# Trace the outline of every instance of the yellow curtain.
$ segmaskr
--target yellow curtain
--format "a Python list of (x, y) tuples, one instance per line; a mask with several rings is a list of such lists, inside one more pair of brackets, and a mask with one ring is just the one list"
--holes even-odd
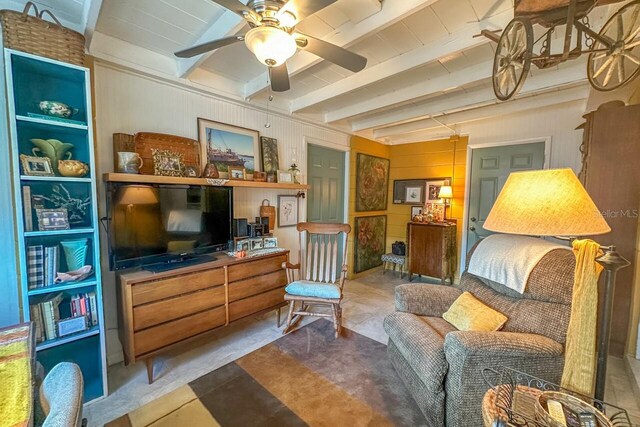
[(598, 278), (603, 269), (595, 260), (600, 253), (600, 245), (592, 240), (574, 240), (573, 245), (573, 251), (576, 257), (576, 263), (570, 322), (568, 327), (565, 351), (565, 362), (561, 385), (563, 387), (585, 395), (592, 396), (595, 377), (596, 351), (596, 336), (598, 297)]

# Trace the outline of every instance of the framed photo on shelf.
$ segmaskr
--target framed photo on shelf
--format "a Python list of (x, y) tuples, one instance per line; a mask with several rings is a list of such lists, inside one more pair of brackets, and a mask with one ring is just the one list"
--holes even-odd
[(262, 240), (264, 240), (263, 246), (265, 249), (272, 248), (277, 248), (278, 246), (278, 239), (275, 237), (266, 237)]
[(69, 230), (70, 228), (67, 209), (63, 208), (57, 209), (36, 209), (36, 213), (38, 220), (38, 227), (39, 231), (46, 231)]
[(204, 119), (198, 117), (198, 131), (201, 150), (201, 160), (203, 164), (210, 163), (215, 164), (219, 172), (229, 172), (229, 167), (244, 167), (247, 173), (252, 173), (260, 170), (259, 160), (260, 148), (260, 136), (258, 131)]
[(415, 187), (411, 186), (413, 187), (408, 187), (406, 188), (405, 197), (405, 202), (408, 203), (421, 203), (423, 202), (422, 197), (422, 192), (423, 188), (421, 187)]
[(250, 247), (250, 240), (248, 239), (244, 239), (242, 240), (238, 240), (236, 243), (236, 252), (245, 251), (249, 251)]
[(412, 206), (411, 209), (411, 218), (413, 219), (415, 216), (420, 215), (423, 213), (424, 206)]
[(298, 225), (298, 200), (297, 196), (289, 195), (279, 195), (278, 198), (278, 227), (290, 227)]
[(261, 249), (263, 249), (264, 245), (263, 239), (261, 238), (255, 238), (250, 240), (250, 249), (251, 251)]
[(33, 176), (54, 176), (54, 174), (51, 163), (50, 159), (46, 157), (28, 156), (21, 153), (20, 158), (24, 175)]
[(230, 166), (229, 168), (228, 166), (229, 179), (234, 180), (245, 180), (246, 178), (246, 169), (241, 167), (234, 167)]
[(184, 176), (186, 177), (195, 178), (199, 178), (200, 176), (199, 169), (194, 166), (186, 166), (184, 170)]
[(264, 172), (277, 172), (279, 168), (279, 161), (277, 139), (265, 137), (260, 137), (260, 139), (262, 166)]
[(154, 166), (154, 175), (180, 177), (185, 175), (185, 168), (183, 154), (167, 150), (152, 149), (152, 154)]
[(291, 172), (279, 170), (278, 173), (278, 177), (277, 182), (280, 183), (292, 183), (294, 182), (293, 175)]

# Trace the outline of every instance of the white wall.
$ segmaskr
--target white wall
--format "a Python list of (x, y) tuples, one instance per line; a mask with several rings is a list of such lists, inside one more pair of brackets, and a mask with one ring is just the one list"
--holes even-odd
[(582, 131), (574, 129), (585, 121), (582, 116), (585, 112), (586, 100), (581, 100), (502, 116), (462, 124), (456, 127), (463, 134), (469, 135), (469, 145), (501, 142), (518, 141), (529, 139), (551, 137), (551, 155), (549, 161), (549, 168), (562, 168), (571, 167), (577, 174), (581, 168), (581, 157), (579, 149), (582, 142)]
[[(113, 171), (112, 148), (112, 134), (121, 132), (132, 134), (141, 131), (149, 131), (172, 134), (197, 139), (197, 118), (201, 117), (225, 123), (259, 130), (262, 135), (278, 139), (280, 167), (288, 170), (294, 148), (297, 153), (297, 160), (302, 172), (306, 176), (306, 160), (305, 138), (319, 144), (336, 147), (349, 147), (349, 135), (299, 121), (288, 117), (271, 114), (270, 121), (272, 125), (270, 129), (265, 129), (266, 113), (235, 102), (215, 97), (195, 89), (122, 69), (106, 63), (96, 62), (94, 74), (95, 80), (96, 130), (98, 175)], [(108, 334), (108, 358), (110, 365), (122, 360), (121, 349), (117, 340), (117, 312), (114, 273), (108, 271), (106, 239), (103, 233), (102, 242), (105, 317)], [(290, 191), (246, 189), (235, 189), (234, 216), (252, 218), (258, 215), (260, 203), (266, 198), (275, 206), (278, 194), (296, 194)], [(293, 250), (292, 256), (295, 260), (297, 249), (297, 233), (294, 228), (275, 229), (274, 235), (279, 238), (279, 245)], [(99, 182), (100, 216), (105, 216), (105, 201), (104, 186)], [(301, 220), (306, 217), (305, 207), (301, 205)]]

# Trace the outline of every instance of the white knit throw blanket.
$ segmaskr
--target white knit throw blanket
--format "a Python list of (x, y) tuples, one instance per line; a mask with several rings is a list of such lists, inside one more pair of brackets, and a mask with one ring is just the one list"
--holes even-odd
[(529, 276), (532, 270), (547, 253), (556, 249), (563, 249), (570, 250), (571, 248), (557, 244), (538, 238), (524, 236), (501, 234), (495, 234), (487, 237), (478, 244), (472, 257), (468, 269), (469, 273), (504, 285), (523, 295)]

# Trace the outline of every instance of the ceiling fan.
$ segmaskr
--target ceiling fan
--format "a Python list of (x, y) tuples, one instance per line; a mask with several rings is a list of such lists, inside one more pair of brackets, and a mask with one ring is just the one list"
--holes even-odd
[(343, 48), (310, 36), (295, 31), (296, 25), (305, 18), (337, 1), (336, 0), (250, 0), (246, 6), (238, 0), (210, 0), (243, 17), (249, 24), (251, 29), (245, 33), (201, 44), (175, 53), (179, 58), (189, 58), (239, 42), (243, 41), (260, 62), (268, 66), (272, 89), (277, 92), (283, 92), (291, 89), (286, 61), (294, 55), (298, 48), (303, 49), (331, 62), (354, 72), (359, 72), (366, 67), (367, 59)]

